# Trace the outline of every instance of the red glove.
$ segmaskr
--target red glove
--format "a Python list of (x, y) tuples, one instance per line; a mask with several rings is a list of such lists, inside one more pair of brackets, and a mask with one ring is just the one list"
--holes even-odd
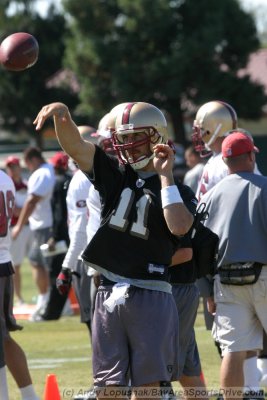
[(70, 289), (72, 279), (71, 270), (67, 268), (62, 268), (62, 269), (58, 276), (56, 280), (56, 285), (57, 289), (61, 295), (67, 295)]

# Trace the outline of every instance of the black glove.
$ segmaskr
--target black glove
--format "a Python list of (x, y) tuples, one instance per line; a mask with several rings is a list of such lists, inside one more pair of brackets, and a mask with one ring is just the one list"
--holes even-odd
[(71, 270), (67, 268), (62, 268), (56, 280), (56, 285), (57, 289), (61, 295), (67, 295), (70, 289), (71, 285), (72, 277)]

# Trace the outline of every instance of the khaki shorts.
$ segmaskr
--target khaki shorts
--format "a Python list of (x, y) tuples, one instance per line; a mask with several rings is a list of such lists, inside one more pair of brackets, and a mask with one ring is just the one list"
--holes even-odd
[(262, 269), (259, 279), (255, 284), (240, 286), (221, 284), (219, 276), (215, 275), (214, 292), (214, 297), (217, 305), (215, 318), (212, 331), (214, 339), (218, 341), (222, 350), (222, 355), (228, 352), (234, 352), (250, 350), (259, 350), (263, 348), (263, 328), (267, 333), (267, 264)]

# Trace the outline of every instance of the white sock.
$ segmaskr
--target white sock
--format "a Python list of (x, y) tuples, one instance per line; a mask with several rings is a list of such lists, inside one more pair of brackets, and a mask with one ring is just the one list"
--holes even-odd
[(23, 400), (40, 400), (35, 391), (32, 384), (27, 386), (22, 388), (20, 388), (21, 398)]
[(7, 380), (6, 373), (6, 368), (5, 366), (1, 368), (0, 369), (0, 400), (7, 400), (9, 399), (8, 392)]
[(258, 358), (257, 361), (257, 366), (261, 376), (260, 379), (260, 385), (263, 386), (267, 386), (267, 358)]
[(43, 307), (48, 299), (49, 292), (48, 292), (44, 294), (39, 294), (37, 298), (37, 302), (36, 307), (37, 309)]
[(245, 360), (243, 365), (244, 377), (244, 389), (245, 391), (250, 390), (254, 392), (254, 391), (258, 391), (260, 390), (259, 385), (260, 374), (257, 367), (257, 356), (246, 359)]

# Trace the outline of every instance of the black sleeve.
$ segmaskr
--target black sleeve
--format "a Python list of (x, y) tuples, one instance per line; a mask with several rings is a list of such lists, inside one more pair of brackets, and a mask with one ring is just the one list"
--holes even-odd
[(176, 184), (178, 188), (182, 198), (185, 205), (192, 214), (195, 215), (197, 206), (197, 202), (198, 203), (194, 193), (190, 187), (178, 181)]
[(53, 195), (51, 201), (53, 216), (53, 233), (52, 231), (53, 236), (56, 241), (62, 240), (66, 240), (67, 244), (69, 241), (67, 219), (67, 211), (66, 198), (68, 186), (71, 177), (64, 175), (57, 180), (54, 189)]
[(187, 234), (186, 234), (182, 237), (179, 239), (179, 248), (192, 248), (192, 245), (190, 235), (188, 232)]
[(111, 190), (115, 184), (116, 186), (116, 181), (121, 180), (121, 175), (118, 161), (116, 157), (106, 154), (100, 147), (96, 145), (95, 147), (96, 149), (94, 157), (93, 170), (89, 175), (85, 170), (84, 172), (90, 180), (98, 192), (102, 192), (104, 187), (110, 186)]

